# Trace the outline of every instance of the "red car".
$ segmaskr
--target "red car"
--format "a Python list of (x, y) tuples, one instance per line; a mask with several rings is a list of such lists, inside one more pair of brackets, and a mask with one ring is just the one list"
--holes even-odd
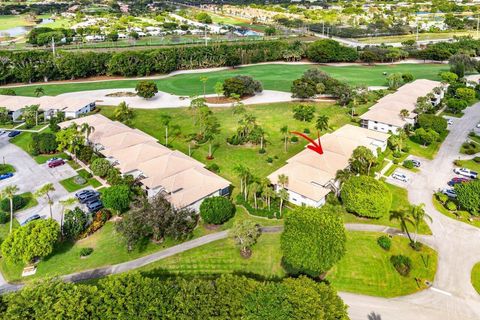
[(456, 177), (452, 178), (452, 180), (448, 182), (448, 184), (449, 186), (453, 186), (457, 184), (470, 182), (471, 180), (467, 178), (459, 177)]
[(55, 160), (48, 163), (48, 167), (51, 168), (57, 167), (65, 164), (65, 162), (63, 160), (59, 159), (60, 160)]

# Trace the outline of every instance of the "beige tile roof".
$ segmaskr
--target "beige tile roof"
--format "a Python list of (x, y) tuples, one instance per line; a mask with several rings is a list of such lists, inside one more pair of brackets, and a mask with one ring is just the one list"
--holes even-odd
[(0, 106), (5, 107), (11, 111), (16, 111), (30, 105), (39, 105), (41, 110), (50, 110), (52, 109), (66, 111), (77, 111), (94, 101), (88, 98), (75, 98), (60, 96), (50, 96), (34, 97), (16, 96), (0, 95)]
[(331, 189), (325, 187), (328, 182), (334, 180), (337, 171), (347, 168), (349, 159), (354, 150), (359, 146), (365, 146), (373, 150), (379, 146), (386, 143), (389, 135), (347, 124), (334, 132), (325, 135), (320, 138), (321, 143), (324, 153), (321, 155), (307, 148), (302, 151), (288, 160), (286, 165), (272, 173), (268, 177), (273, 184), (278, 184), (278, 175), (285, 174), (289, 179), (287, 189), (315, 201), (319, 201), (329, 193)]
[(441, 82), (424, 79), (418, 79), (401, 87), (395, 92), (384, 97), (378, 100), (376, 104), (371, 107), (367, 112), (360, 116), (361, 119), (375, 121), (399, 127), (402, 127), (408, 122), (400, 116), (400, 111), (403, 109), (409, 110), (410, 114), (408, 118), (413, 118), (417, 115), (413, 112), (418, 98), (424, 96), (433, 91), (434, 87), (441, 87)]
[(99, 114), (96, 114), (64, 122), (60, 125), (63, 129), (74, 123), (80, 124), (87, 123), (95, 129), (88, 138), (94, 143), (101, 144), (106, 148), (100, 151), (105, 156), (115, 158), (118, 162), (118, 167), (123, 174), (136, 170), (140, 170), (145, 178), (140, 181), (151, 190), (159, 188), (166, 192), (171, 202), (178, 207), (188, 206), (216, 192), (229, 186), (230, 182), (205, 169), (202, 163), (178, 151), (173, 151), (159, 144), (156, 139), (139, 130), (130, 128), (118, 122), (113, 121)]

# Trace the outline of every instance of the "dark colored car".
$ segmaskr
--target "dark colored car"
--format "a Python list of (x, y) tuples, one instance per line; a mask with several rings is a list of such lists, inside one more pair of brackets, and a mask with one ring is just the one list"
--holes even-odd
[(21, 223), (21, 226), (23, 226), (32, 221), (36, 220), (41, 219), (41, 216), (37, 214), (35, 214), (31, 216)]
[(18, 131), (11, 131), (8, 133), (8, 137), (14, 137), (20, 134), (22, 132)]
[(448, 184), (449, 186), (453, 186), (457, 184), (470, 182), (471, 180), (467, 178), (455, 177), (456, 178), (452, 178), (452, 180), (448, 182)]
[(99, 200), (98, 199), (95, 201), (87, 203), (87, 207), (89, 211), (89, 212), (94, 213), (98, 211), (103, 208), (103, 203)]
[(421, 166), (421, 162), (415, 159), (413, 159), (411, 160), (415, 168), (416, 166), (417, 168)]
[(64, 161), (59, 159), (60, 160), (55, 160), (48, 163), (48, 167), (51, 168), (57, 167), (65, 164), (65, 162)]
[(6, 174), (1, 174), (0, 176), (0, 180), (3, 180), (8, 178), (13, 177), (14, 174), (12, 173), (4, 173)]
[(76, 193), (75, 195), (79, 202), (82, 203), (88, 203), (93, 201), (98, 200), (99, 196), (100, 196), (99, 192), (92, 190), (83, 190), (81, 191)]

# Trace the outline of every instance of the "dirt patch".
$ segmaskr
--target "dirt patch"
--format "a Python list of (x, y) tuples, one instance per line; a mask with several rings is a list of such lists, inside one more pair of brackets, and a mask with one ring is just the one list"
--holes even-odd
[[(235, 99), (223, 96), (219, 96), (221, 97), (206, 97), (205, 99), (207, 103), (214, 104), (220, 104), (231, 103), (235, 102)], [(240, 99), (240, 101), (241, 101), (249, 98), (253, 96), (245, 96)]]
[(249, 259), (250, 258), (252, 254), (252, 250), (250, 249), (244, 249), (246, 250), (241, 250), (240, 253), (241, 257), (245, 259)]
[(106, 94), (106, 97), (133, 97), (137, 96), (137, 94), (133, 92), (113, 92), (115, 93)]
[(205, 224), (204, 227), (208, 230), (218, 230), (220, 227), (220, 225), (209, 224)]

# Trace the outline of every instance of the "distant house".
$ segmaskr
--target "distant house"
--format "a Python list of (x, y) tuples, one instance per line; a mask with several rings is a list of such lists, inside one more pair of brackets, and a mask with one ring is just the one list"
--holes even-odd
[(62, 123), (60, 127), (65, 128), (74, 123), (79, 124), (87, 123), (95, 129), (88, 138), (90, 144), (124, 175), (131, 175), (139, 181), (146, 194), (151, 197), (161, 193), (177, 208), (187, 207), (198, 211), (201, 203), (206, 197), (228, 195), (230, 187), (230, 182), (207, 170), (204, 164), (178, 151), (170, 149), (158, 143), (156, 139), (137, 129), (133, 129), (121, 123), (109, 119), (99, 114), (95, 114)]
[[(306, 148), (302, 151), (288, 160), (286, 165), (277, 170), (268, 176), (277, 191), (284, 187), (287, 191), (289, 195), (288, 201), (296, 205), (303, 206), (320, 207), (324, 205), (326, 201), (326, 197), (330, 192), (338, 190), (339, 185), (335, 178), (338, 170), (346, 169), (349, 165), (349, 160), (354, 150), (360, 146), (364, 146), (368, 148), (376, 155), (378, 150), (385, 151), (389, 135), (382, 133), (351, 125), (346, 125), (331, 133), (326, 134), (320, 138), (321, 143), (324, 153), (321, 155), (311, 150)], [(278, 177), (283, 174), (288, 177), (288, 184), (285, 186), (279, 186)]]
[(90, 112), (96, 108), (95, 102), (88, 98), (71, 98), (67, 96), (50, 96), (34, 97), (16, 96), (0, 95), (0, 106), (7, 109), (12, 121), (16, 122), (20, 120), (24, 108), (33, 105), (38, 105), (39, 109), (45, 112), (45, 118), (48, 119), (59, 111), (65, 112), (65, 118), (76, 118), (83, 114)]
[[(437, 105), (444, 96), (443, 90), (438, 94), (433, 92), (436, 87), (441, 88), (442, 84), (436, 81), (420, 79), (404, 85), (395, 92), (382, 98), (365, 113), (360, 116), (362, 127), (385, 133), (395, 133), (407, 124), (414, 124), (418, 115), (414, 112), (418, 98), (427, 96), (430, 92), (435, 97), (431, 100), (432, 105)], [(401, 110), (408, 110), (408, 115), (401, 115)]]

